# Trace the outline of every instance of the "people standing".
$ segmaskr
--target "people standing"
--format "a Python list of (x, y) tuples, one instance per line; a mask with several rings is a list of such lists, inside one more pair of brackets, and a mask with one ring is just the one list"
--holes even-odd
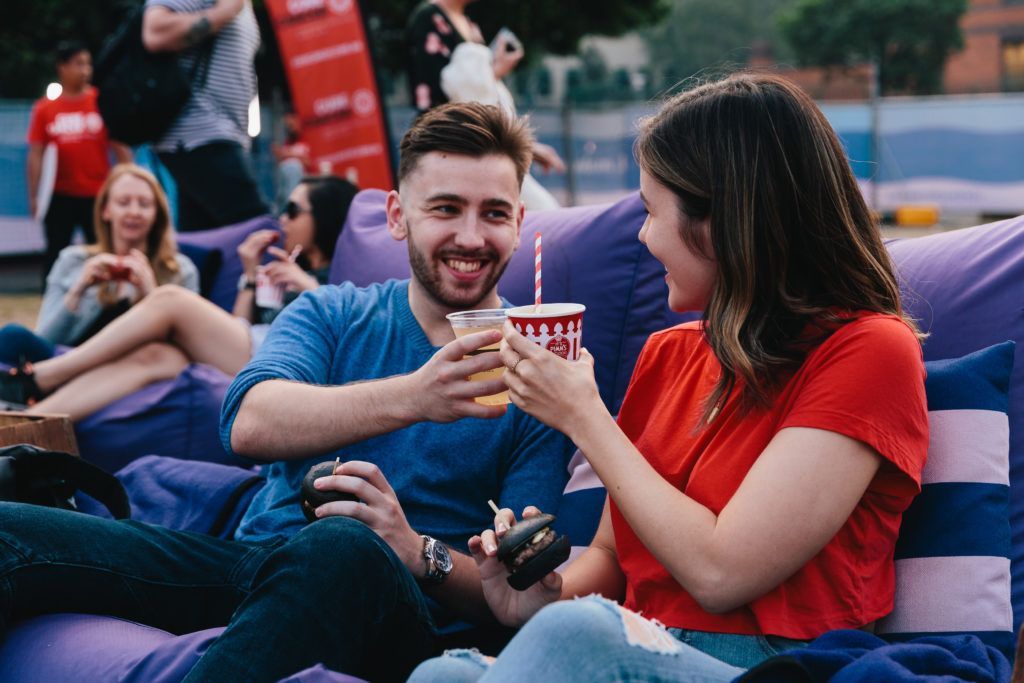
[(261, 196), (249, 164), (248, 110), (250, 102), (256, 94), (256, 77), (253, 60), (260, 43), (258, 26), (249, 0), (146, 0), (142, 37), (143, 43), (150, 52), (179, 51), (182, 70), (188, 73), (194, 72), (192, 97), (173, 124), (154, 146), (161, 161), (175, 178), (178, 192), (177, 228), (183, 232), (218, 227), (268, 213), (268, 207)]
[(30, 212), (33, 217), (38, 213), (37, 199), (41, 182), (44, 152), (48, 144), (55, 144), (57, 151), (57, 167), (52, 196), (43, 222), (46, 241), (45, 261), (42, 273), (44, 281), (61, 250), (70, 244), (75, 228), (80, 228), (87, 243), (96, 242), (93, 227), (93, 205), (111, 167), (109, 155), (112, 150), (119, 162), (131, 162), (132, 154), (128, 147), (110, 140), (96, 104), (97, 90), (91, 86), (92, 58), (89, 49), (81, 42), (71, 41), (58, 44), (56, 65), (61, 91), (56, 99), (40, 98), (33, 107), (28, 132), (29, 152), (27, 162), (27, 174)]
[[(480, 28), (465, 14), (466, 7), (475, 0), (428, 0), (419, 4), (410, 16), (407, 26), (407, 43), (408, 53), (407, 72), (411, 101), (420, 114), (443, 103), (473, 101), (502, 106), (514, 117), (516, 113), (513, 97), (501, 81), (516, 68), (524, 55), (523, 47), (513, 38), (499, 33), (492, 50), (486, 47)], [(524, 179), (522, 199), (528, 210), (558, 208), (558, 201), (529, 174)], [(532, 147), (533, 161), (545, 171), (565, 172), (565, 164), (553, 147), (535, 140)]]

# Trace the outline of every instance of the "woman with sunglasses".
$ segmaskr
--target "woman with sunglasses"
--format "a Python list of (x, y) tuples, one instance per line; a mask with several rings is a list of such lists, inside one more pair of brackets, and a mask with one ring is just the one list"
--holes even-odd
[[(302, 293), (325, 283), (335, 245), (357, 187), (336, 177), (305, 178), (292, 192), (281, 218), (282, 231), (266, 230), (254, 232), (237, 248), (244, 269), (232, 315), (192, 291), (173, 285), (159, 287), (133, 308), (73, 351), (0, 376), (0, 399), (29, 405), (28, 413), (65, 413), (75, 422), (149, 383), (174, 377), (190, 363), (205, 363), (233, 376), (250, 360), (280, 308), (262, 308), (255, 303), (255, 279), (261, 267), (271, 283), (285, 288), (284, 305)], [(275, 259), (263, 267), (259, 264), (267, 252)], [(283, 245), (275, 245), (283, 237)]]

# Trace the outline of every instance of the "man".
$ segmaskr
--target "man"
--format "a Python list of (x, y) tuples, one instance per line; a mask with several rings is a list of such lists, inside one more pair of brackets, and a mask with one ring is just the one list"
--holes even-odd
[(48, 144), (55, 144), (57, 152), (57, 167), (52, 196), (43, 221), (46, 240), (46, 251), (43, 273), (44, 280), (60, 251), (70, 244), (75, 228), (80, 227), (87, 243), (95, 242), (93, 211), (95, 199), (110, 169), (109, 154), (112, 150), (119, 162), (132, 161), (131, 150), (124, 145), (110, 141), (96, 104), (97, 90), (91, 86), (92, 70), (91, 54), (84, 44), (73, 41), (61, 43), (57, 49), (57, 73), (62, 92), (56, 99), (40, 98), (33, 107), (28, 132), (29, 153), (27, 161), (27, 174), (30, 212), (33, 217), (38, 213), (37, 199), (42, 172), (44, 150)]
[[(447, 552), (448, 544), (463, 549), (469, 536), (494, 523), (486, 502), (490, 497), (517, 511), (529, 504), (556, 510), (572, 444), (514, 407), (479, 405), (472, 399), (504, 390), (503, 380), (466, 382), (466, 376), (502, 365), (497, 353), (471, 353), (500, 339), (496, 330), (456, 339), (444, 315), (454, 310), (499, 306), (495, 286), (518, 243), (523, 214), (518, 187), (529, 163), (531, 138), (523, 122), (482, 104), (444, 106), (424, 116), (402, 139), (398, 191), (387, 196), (388, 228), (395, 239), (408, 241), (413, 277), (360, 289), (350, 285), (308, 291), (282, 311), (260, 351), (229, 388), (222, 411), (222, 438), (233, 452), (269, 462), (266, 483), (248, 509), (232, 542), (130, 522), (113, 522), (47, 508), (0, 502), (0, 632), (11, 619), (47, 610), (111, 613), (177, 632), (229, 624), (189, 674), (188, 680), (276, 680), (316, 663), (374, 680), (403, 680), (415, 664), (436, 650), (436, 629), (431, 615), (490, 620), (474, 561), (464, 554)], [(299, 481), (312, 464), (338, 457), (343, 464), (319, 486), (354, 494), (361, 502), (332, 502), (317, 508), (318, 520), (306, 527), (299, 504)]]
[(268, 213), (268, 208), (261, 197), (249, 165), (248, 109), (257, 89), (253, 59), (260, 43), (258, 26), (249, 0), (147, 0), (143, 20), (143, 43), (150, 52), (173, 51), (181, 53), (181, 66), (188, 74), (200, 62), (195, 71), (192, 97), (171, 127), (154, 146), (159, 157), (176, 181), (178, 193), (177, 228), (183, 232), (223, 226)]

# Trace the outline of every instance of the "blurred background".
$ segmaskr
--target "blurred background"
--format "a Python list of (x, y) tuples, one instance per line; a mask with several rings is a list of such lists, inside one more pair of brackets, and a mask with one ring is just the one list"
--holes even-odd
[[(534, 175), (565, 206), (612, 201), (638, 188), (638, 168), (630, 152), (637, 119), (652, 111), (660, 97), (706, 79), (745, 68), (779, 71), (813, 95), (844, 142), (866, 198), (890, 229), (912, 234), (954, 228), (1021, 213), (1024, 208), (1024, 0), (600, 0), (552, 2), (548, 0), (478, 0), (466, 8), (488, 42), (504, 26), (514, 31), (527, 55), (506, 81), (520, 111), (529, 113), (540, 140), (554, 148), (566, 162), (566, 172)], [(0, 286), (2, 292), (39, 289), (32, 263), (43, 246), (40, 225), (29, 216), (25, 175), (26, 131), (33, 102), (54, 88), (53, 45), (64, 37), (84, 40), (96, 56), (106, 39), (138, 2), (111, 0), (36, 0), (7, 4), (0, 36)], [(264, 195), (271, 202), (279, 195), (274, 148), (287, 139), (286, 120), (292, 97), (273, 22), (263, 0), (252, 0), (263, 36), (256, 64), (260, 94), (249, 129), (254, 141), (250, 159)], [(406, 21), (417, 3), (400, 0), (362, 0), (361, 9), (392, 149), (415, 115), (406, 84)], [(0, 321), (20, 318), (19, 301), (0, 300)], [(291, 0), (290, 4), (320, 5), (333, 0)]]

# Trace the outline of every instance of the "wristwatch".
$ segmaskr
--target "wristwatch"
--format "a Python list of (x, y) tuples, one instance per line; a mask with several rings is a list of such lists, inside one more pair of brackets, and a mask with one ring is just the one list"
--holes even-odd
[(426, 574), (423, 581), (429, 585), (437, 585), (442, 583), (446, 580), (453, 568), (453, 563), (449, 550), (444, 544), (429, 536), (421, 535), (424, 543), (422, 553), (426, 561)]
[(240, 277), (238, 281), (237, 286), (238, 291), (249, 290), (255, 290), (256, 286), (256, 282), (255, 279), (249, 277), (243, 273)]

